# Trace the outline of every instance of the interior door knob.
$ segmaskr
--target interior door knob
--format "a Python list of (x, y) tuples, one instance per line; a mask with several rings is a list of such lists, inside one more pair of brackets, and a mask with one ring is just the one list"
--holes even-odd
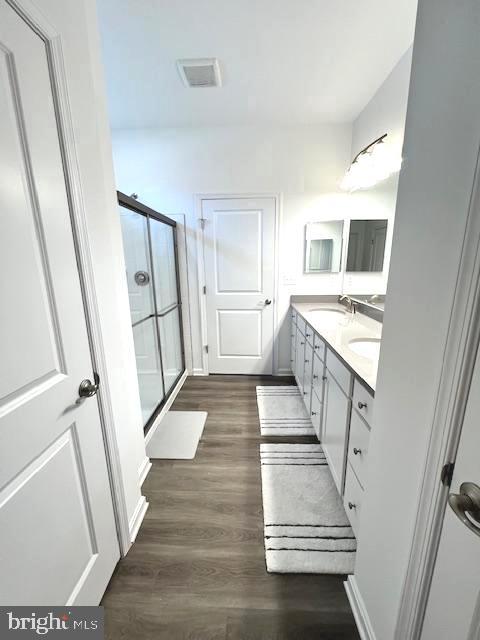
[(88, 379), (85, 379), (80, 383), (78, 392), (80, 398), (86, 398), (94, 396), (97, 392), (99, 387), (99, 377), (97, 373), (94, 373), (94, 382)]
[(273, 302), (269, 299), (265, 299), (264, 303), (266, 307), (267, 306), (269, 305)]
[[(448, 499), (449, 505), (457, 516), (471, 531), (480, 537), (480, 487), (473, 483), (469, 482), (463, 482), (460, 487), (460, 494), (451, 493)], [(478, 522), (478, 525), (473, 522), (474, 521)]]

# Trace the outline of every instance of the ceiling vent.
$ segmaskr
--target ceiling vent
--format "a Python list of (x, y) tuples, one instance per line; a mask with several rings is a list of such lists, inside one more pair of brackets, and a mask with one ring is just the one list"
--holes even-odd
[(204, 58), (200, 59), (185, 59), (177, 60), (177, 66), (182, 80), (186, 87), (196, 88), (215, 87), (221, 86), (221, 80), (218, 60), (214, 58)]

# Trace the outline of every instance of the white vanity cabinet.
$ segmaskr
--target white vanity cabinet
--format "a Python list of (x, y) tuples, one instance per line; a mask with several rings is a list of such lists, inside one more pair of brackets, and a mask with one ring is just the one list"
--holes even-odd
[(358, 539), (361, 508), (364, 493), (366, 489), (366, 473), (368, 461), (368, 452), (371, 426), (368, 421), (371, 417), (373, 409), (374, 399), (370, 393), (359, 381), (355, 379), (353, 393), (353, 399), (349, 435), (344, 496), (344, 505), (355, 534)]
[(343, 494), (343, 489), (345, 472), (346, 452), (351, 409), (352, 375), (349, 371), (327, 346), (323, 411), (322, 442), (323, 448), (339, 493)]
[(366, 487), (366, 470), (368, 462), (368, 452), (374, 397), (370, 390), (364, 385), (353, 371), (305, 320), (300, 313), (291, 309), (292, 332), (291, 353), (292, 367), (299, 389), (302, 394), (316, 434), (323, 447), (336, 486), (343, 499), (346, 512), (356, 536), (359, 537), (361, 505)]

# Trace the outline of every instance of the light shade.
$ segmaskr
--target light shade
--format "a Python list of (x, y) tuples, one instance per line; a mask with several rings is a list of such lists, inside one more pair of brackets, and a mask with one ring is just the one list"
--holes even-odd
[(396, 154), (385, 144), (384, 139), (387, 134), (384, 134), (381, 138), (377, 139), (360, 152), (353, 161), (349, 169), (346, 173), (340, 185), (341, 189), (352, 192), (356, 190), (369, 188), (400, 170), (402, 160), (400, 156)]

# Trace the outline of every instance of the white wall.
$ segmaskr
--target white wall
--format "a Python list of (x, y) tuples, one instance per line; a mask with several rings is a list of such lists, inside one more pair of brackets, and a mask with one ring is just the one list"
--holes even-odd
[(39, 7), (44, 7), (69, 44), (63, 50), (82, 191), (88, 231), (105, 357), (108, 373), (107, 379), (101, 381), (102, 386), (109, 389), (121, 463), (122, 479), (128, 518), (133, 519), (142, 500), (139, 482), (139, 468), (146, 460), (141, 417), (135, 372), (135, 361), (129, 317), (128, 299), (124, 275), (125, 269), (113, 173), (110, 138), (106, 108), (105, 90), (103, 82), (97, 23), (94, 3), (71, 0), (60, 4), (57, 0), (38, 0)]
[[(375, 139), (387, 132), (387, 137), (384, 143), (393, 157), (401, 157), (407, 105), (412, 51), (410, 46), (373, 97), (360, 114), (353, 124), (352, 146), (352, 158), (362, 149)], [(388, 268), (390, 258), (398, 183), (398, 174), (368, 190), (356, 192), (350, 195), (351, 201), (352, 218), (362, 219), (383, 218), (388, 220), (387, 238), (383, 273), (346, 273), (343, 285), (344, 291), (351, 294), (374, 293), (384, 294), (387, 288)]]
[(277, 301), (281, 325), (279, 371), (285, 373), (290, 370), (290, 331), (285, 319), (291, 293), (340, 293), (342, 274), (303, 274), (304, 240), (304, 224), (309, 221), (341, 218), (347, 215), (348, 196), (338, 192), (338, 182), (350, 163), (351, 125), (331, 125), (314, 127), (269, 128), (245, 127), (113, 131), (113, 140), (115, 170), (118, 188), (128, 194), (137, 192), (141, 201), (166, 214), (185, 213), (188, 252), (193, 352), (193, 368), (198, 371), (202, 366), (196, 266), (196, 214), (194, 210), (194, 194), (219, 194), (282, 193), (282, 204), (279, 254), (280, 266), (280, 289)]
[(478, 36), (480, 13), (478, 0), (420, 0), (412, 66), (412, 76), (406, 123), (403, 168), (400, 176), (393, 247), (369, 453), (370, 462), (366, 496), (362, 505), (361, 530), (354, 577), (377, 640), (393, 640), (403, 584), (407, 568), (431, 427), (435, 410), (454, 293), (480, 138), (480, 50)]

